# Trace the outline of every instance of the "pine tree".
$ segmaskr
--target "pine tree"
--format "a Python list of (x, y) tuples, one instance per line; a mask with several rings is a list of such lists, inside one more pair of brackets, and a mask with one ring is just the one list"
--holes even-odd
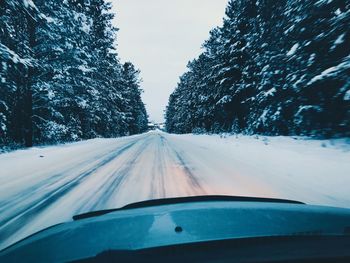
[(35, 45), (36, 39), (35, 33), (37, 24), (41, 18), (38, 9), (31, 0), (17, 1), (4, 0), (1, 4), (1, 18), (0, 22), (1, 30), (0, 47), (1, 69), (1, 96), (0, 101), (2, 106), (0, 110), (2, 111), (1, 116), (2, 122), (1, 133), (5, 135), (5, 130), (7, 133), (8, 140), (28, 146), (32, 146), (32, 135), (33, 131), (32, 124), (32, 105), (33, 81), (36, 66), (37, 64), (33, 55), (32, 49)]
[[(325, 1), (280, 0), (231, 0), (228, 4), (223, 26), (212, 30), (209, 38), (204, 44), (204, 51), (197, 60), (189, 64), (188, 70), (180, 79), (178, 86), (170, 97), (166, 113), (166, 122), (168, 131), (181, 133), (203, 128), (210, 132), (237, 132), (253, 134), (255, 133), (273, 135), (306, 135), (322, 137), (349, 136), (350, 94), (349, 64), (350, 50), (350, 2), (341, 0)], [(203, 120), (204, 113), (208, 121)]]
[(140, 97), (141, 92), (138, 72), (131, 63), (123, 66), (119, 61), (115, 46), (117, 29), (112, 24), (111, 4), (102, 0), (85, 1), (81, 0), (55, 1), (36, 0), (35, 4), (30, 0), (17, 1), (3, 0), (0, 7), (0, 85), (0, 145), (14, 144), (29, 146), (33, 144), (52, 143), (100, 137), (112, 137), (137, 133), (145, 131), (147, 123), (147, 113)]

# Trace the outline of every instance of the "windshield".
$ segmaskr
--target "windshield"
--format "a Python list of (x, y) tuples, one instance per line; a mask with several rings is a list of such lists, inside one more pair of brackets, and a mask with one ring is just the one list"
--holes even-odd
[(118, 208), (134, 202), (165, 198), (216, 195), (295, 200), (306, 204), (350, 208), (350, 7), (348, 1), (168, 0), (65, 0), (0, 0), (0, 250), (44, 228), (72, 220), (75, 215), (101, 210)]

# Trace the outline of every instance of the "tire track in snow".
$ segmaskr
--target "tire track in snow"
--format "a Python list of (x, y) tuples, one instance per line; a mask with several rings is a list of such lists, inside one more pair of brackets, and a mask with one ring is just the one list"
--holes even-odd
[[(57, 185), (55, 188), (54, 185), (59, 184), (63, 179), (70, 180), (75, 177), (74, 172), (76, 170), (84, 169), (91, 164), (91, 159), (85, 160), (69, 168), (64, 170), (58, 174), (54, 174), (47, 179), (33, 185), (26, 189), (26, 192), (17, 194), (13, 196), (6, 201), (0, 203), (0, 212), (1, 214), (5, 211), (12, 208), (14, 204), (15, 205), (24, 202), (29, 199), (33, 197), (34, 194), (39, 194), (37, 200), (42, 199), (43, 192), (47, 192), (47, 190), (53, 187), (57, 190)], [(97, 156), (95, 156), (93, 161), (98, 163), (101, 167), (100, 162), (103, 163), (106, 159), (113, 158), (117, 157), (119, 154), (118, 150), (114, 149), (106, 153), (100, 154)], [(117, 146), (122, 148), (127, 147), (131, 143), (127, 143), (121, 146)], [(21, 210), (26, 210), (25, 208)], [(58, 187), (62, 186), (62, 184), (59, 186)]]
[[(136, 163), (149, 144), (151, 143), (147, 136), (138, 148), (136, 152), (121, 166), (117, 167), (117, 168), (112, 174), (103, 184), (101, 188), (96, 191), (99, 196), (98, 201), (93, 205), (92, 210), (98, 210), (104, 208), (114, 194), (118, 192), (119, 187), (125, 182), (130, 175), (135, 166)], [(96, 195), (96, 192), (93, 194)]]
[(190, 196), (191, 194), (198, 195), (206, 195), (207, 193), (206, 191), (198, 179), (192, 171), (188, 166), (188, 165), (184, 159), (176, 149), (168, 143), (168, 141), (164, 136), (160, 135), (161, 138), (165, 149), (167, 149), (169, 157), (170, 156), (174, 156), (175, 158), (174, 162), (179, 164), (186, 178), (188, 185), (191, 190), (192, 193), (188, 193)]
[(184, 160), (181, 156), (177, 151), (173, 149), (174, 152), (185, 173), (189, 183), (195, 195), (203, 195), (207, 194), (206, 192), (197, 178), (192, 172), (190, 168), (189, 168)]
[[(165, 171), (165, 160), (164, 155), (165, 139), (163, 136), (159, 135), (157, 137), (157, 146), (155, 150), (154, 157), (154, 159), (152, 167), (151, 187), (149, 197), (149, 199), (158, 198), (165, 198), (166, 196), (165, 179), (164, 177), (166, 176)], [(160, 139), (160, 143), (158, 142)]]
[(0, 225), (0, 243), (5, 239), (20, 229), (25, 226), (25, 224), (42, 211), (63, 196), (74, 189), (78, 185), (86, 178), (94, 173), (100, 168), (113, 160), (137, 143), (137, 141), (132, 141), (132, 142), (113, 152), (106, 157), (101, 160), (97, 165), (91, 168), (80, 174), (72, 180), (69, 181), (58, 187), (54, 190), (47, 193), (39, 198), (34, 200), (15, 214), (2, 219), (1, 218)]

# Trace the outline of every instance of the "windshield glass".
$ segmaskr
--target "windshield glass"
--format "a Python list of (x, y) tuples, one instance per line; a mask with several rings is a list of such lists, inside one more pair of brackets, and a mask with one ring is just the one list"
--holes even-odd
[(182, 0), (64, 0), (0, 0), (0, 250), (44, 228), (72, 220), (74, 215), (101, 210), (118, 208), (134, 202), (165, 198), (216, 195), (285, 199), (299, 201), (307, 204), (350, 208), (350, 4), (346, 1), (330, 1)]

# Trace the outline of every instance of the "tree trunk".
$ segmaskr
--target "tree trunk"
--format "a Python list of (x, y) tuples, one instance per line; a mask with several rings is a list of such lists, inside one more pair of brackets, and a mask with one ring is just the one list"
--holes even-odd
[[(30, 65), (27, 70), (26, 83), (24, 98), (24, 103), (23, 107), (24, 111), (24, 139), (26, 147), (33, 147), (33, 123), (32, 119), (33, 113), (33, 101), (32, 97), (33, 95), (33, 91), (32, 84), (33, 86), (34, 69), (34, 65)], [(35, 36), (36, 26), (36, 22), (32, 16), (27, 12), (28, 34), (28, 42), (31, 54), (36, 42)]]

